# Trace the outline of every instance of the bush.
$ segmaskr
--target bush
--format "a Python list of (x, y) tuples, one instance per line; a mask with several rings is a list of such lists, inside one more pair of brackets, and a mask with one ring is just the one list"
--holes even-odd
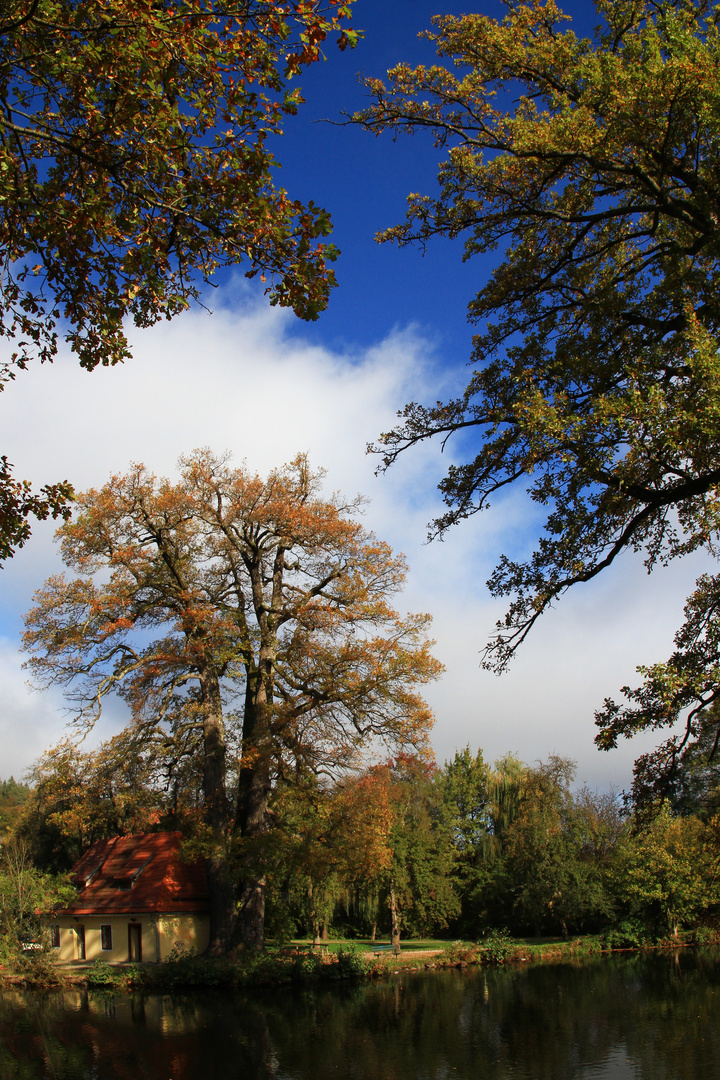
[(641, 948), (651, 943), (647, 930), (643, 925), (635, 920), (628, 919), (620, 922), (616, 926), (605, 931), (602, 937), (603, 947), (608, 950)]
[(92, 967), (87, 971), (87, 984), (92, 987), (112, 985), (118, 982), (118, 972), (113, 969), (111, 965), (104, 961), (95, 961)]
[(479, 942), (481, 959), (483, 963), (498, 964), (504, 964), (515, 947), (510, 933), (505, 928), (490, 928), (483, 936)]
[(292, 959), (292, 967), (291, 976), (296, 979), (301, 980), (305, 978), (312, 977), (324, 972), (326, 964), (325, 958), (320, 950), (298, 952)]
[(694, 930), (693, 937), (693, 944), (700, 947), (718, 944), (720, 936), (716, 928), (705, 926), (699, 926)]
[(446, 964), (474, 964), (478, 962), (480, 958), (480, 950), (477, 946), (459, 941), (455, 941), (445, 949), (442, 955), (442, 961)]
[(383, 978), (389, 974), (390, 966), (390, 958), (387, 953), (366, 953), (363, 959), (364, 975), (370, 977)]
[(367, 969), (361, 953), (355, 945), (351, 944), (347, 944), (339, 948), (334, 958), (334, 968), (333, 975), (338, 978), (351, 978), (364, 977), (367, 973)]

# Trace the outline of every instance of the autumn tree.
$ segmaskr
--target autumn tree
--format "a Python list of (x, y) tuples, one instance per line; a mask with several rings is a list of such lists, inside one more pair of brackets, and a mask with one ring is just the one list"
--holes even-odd
[(720, 899), (717, 858), (717, 818), (706, 827), (697, 817), (674, 817), (665, 806), (656, 818), (637, 833), (627, 833), (619, 846), (610, 883), (622, 915), (640, 925), (647, 934), (655, 938), (676, 937), (681, 928), (695, 926), (702, 917), (716, 918)]
[[(720, 308), (717, 289), (720, 200), (718, 166), (720, 30), (715, 7), (702, 0), (595, 0), (599, 26), (588, 39), (576, 35), (554, 0), (510, 1), (503, 21), (479, 14), (437, 17), (432, 35), (441, 62), (429, 67), (396, 66), (384, 81), (367, 80), (376, 102), (356, 119), (375, 132), (428, 132), (444, 152), (437, 195), (409, 195), (407, 221), (380, 234), (379, 240), (424, 245), (437, 236), (463, 239), (466, 260), (498, 252), (492, 272), (469, 305), (469, 320), (478, 327), (472, 359), (476, 371), (460, 397), (433, 405), (409, 404), (377, 448), (388, 467), (408, 448), (427, 439), (469, 433), (470, 455), (451, 467), (440, 486), (448, 509), (432, 524), (433, 535), (478, 512), (512, 486), (524, 488), (549, 514), (535, 551), (527, 561), (503, 557), (488, 584), (494, 595), (510, 597), (509, 611), (486, 648), (485, 664), (501, 671), (542, 613), (573, 585), (592, 580), (626, 551), (643, 552), (648, 568), (702, 548), (716, 555), (720, 442)], [(720, 577), (710, 574), (697, 584), (672, 662), (647, 672), (648, 680), (630, 709), (609, 708), (600, 716), (602, 748), (643, 728), (671, 725), (688, 709), (685, 733), (665, 748), (656, 764), (672, 768), (682, 740), (696, 738), (704, 708), (720, 695), (717, 611)]]
[(149, 739), (140, 737), (133, 729), (126, 729), (91, 751), (84, 750), (72, 738), (66, 738), (43, 754), (29, 773), (33, 787), (17, 825), (18, 832), (28, 841), (34, 864), (40, 869), (58, 872), (69, 870), (86, 849), (98, 839), (149, 832), (156, 828), (175, 829), (191, 834), (201, 814), (201, 775), (197, 735), (180, 746), (164, 738)]
[[(291, 79), (320, 56), (323, 43), (331, 37), (344, 49), (357, 39), (348, 26), (351, 0), (245, 0), (241, 3), (191, 0), (11, 0), (0, 7), (0, 243), (3, 254), (0, 282), (0, 336), (9, 339), (14, 351), (0, 366), (0, 388), (32, 359), (53, 360), (62, 337), (87, 370), (128, 358), (126, 319), (143, 328), (183, 310), (218, 268), (246, 262), (249, 276), (267, 280), (270, 303), (292, 307), (301, 318), (314, 319), (327, 303), (337, 250), (325, 241), (330, 229), (328, 213), (311, 202), (305, 205), (274, 184), (275, 159), (269, 145), (303, 100)], [(7, 557), (28, 538), (28, 518), (62, 514), (70, 494), (67, 484), (51, 485), (36, 495), (14, 478), (4, 458), (0, 470), (0, 557)]]
[(355, 915), (371, 914), (371, 921), (377, 922), (384, 880), (392, 864), (392, 850), (390, 846), (391, 809), (387, 785), (381, 782), (374, 768), (359, 774), (343, 775), (333, 782), (310, 776), (278, 784), (273, 794), (271, 809), (274, 824), (269, 845), (268, 885), (272, 892), (275, 934), (288, 933), (297, 924), (311, 930), (314, 942), (322, 939), (339, 908)]
[(203, 833), (211, 896), (211, 947), (215, 952), (230, 948), (235, 940), (238, 902), (242, 941), (254, 949), (263, 945), (265, 872), (263, 851), (270, 823), (268, 804), (275, 781), (308, 771), (336, 775), (360, 766), (363, 750), (384, 745), (398, 750), (424, 745), (433, 716), (416, 690), (440, 671), (426, 639), (429, 616), (399, 616), (389, 601), (404, 583), (406, 563), (353, 519), (354, 504), (320, 497), (321, 474), (312, 472), (303, 456), (264, 480), (202, 450), (182, 459), (179, 481), (158, 480), (141, 465), (78, 497), (76, 518), (59, 529), (64, 562), (78, 576), (49, 578), (28, 615), (25, 645), (32, 655), (29, 664), (38, 684), (64, 686), (81, 729), (93, 725), (111, 693), (126, 705), (133, 740), (148, 749), (158, 746), (180, 759), (196, 755), (202, 771)]
[(372, 900), (373, 922), (379, 924), (389, 917), (390, 937), (395, 950), (399, 950), (401, 935), (420, 936), (445, 928), (458, 911), (459, 903), (452, 883), (453, 851), (449, 830), (441, 812), (441, 797), (435, 764), (427, 755), (403, 753), (385, 763), (372, 766), (359, 779), (351, 781), (343, 795), (348, 806), (369, 804), (372, 810), (354, 814), (365, 834), (357, 843), (358, 855), (349, 864), (350, 879), (359, 900)]
[(31, 790), (28, 784), (16, 782), (12, 775), (9, 780), (0, 781), (0, 839), (12, 832), (20, 816), (31, 797)]
[(390, 792), (392, 812), (390, 838), (393, 856), (388, 885), (388, 900), (391, 916), (393, 942), (399, 944), (401, 928), (407, 935), (422, 936), (447, 928), (449, 921), (459, 913), (459, 900), (452, 881), (454, 853), (450, 832), (441, 812), (441, 796), (435, 763), (417, 755), (402, 754), (390, 764)]

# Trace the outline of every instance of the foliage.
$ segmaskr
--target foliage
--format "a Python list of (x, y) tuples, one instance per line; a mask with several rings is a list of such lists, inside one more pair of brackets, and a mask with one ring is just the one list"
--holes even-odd
[(671, 934), (676, 939), (681, 928), (696, 924), (701, 917), (718, 913), (720, 902), (716, 841), (717, 824), (707, 827), (695, 817), (672, 817), (665, 808), (651, 824), (636, 835), (627, 837), (619, 850), (611, 884), (619, 905), (629, 919), (641, 925), (648, 936), (660, 938)]
[[(574, 793), (570, 786), (574, 771), (573, 763), (556, 756), (532, 768), (509, 755), (488, 769), (479, 754), (474, 761), (467, 750), (445, 765), (439, 776), (444, 801), (442, 812), (450, 826), (455, 849), (454, 882), (461, 904), (460, 916), (451, 924), (467, 937), (479, 937), (490, 928), (510, 927), (517, 932), (527, 930), (568, 933), (572, 930), (599, 929), (613, 913), (607, 883), (617, 847), (627, 831), (618, 798), (612, 793), (596, 793), (584, 788)], [(464, 810), (456, 792), (471, 790), (466, 785), (473, 774), (476, 780), (475, 804)], [(473, 835), (472, 845), (466, 842), (468, 835)]]
[(601, 913), (607, 913), (607, 905), (597, 863), (582, 857), (576, 826), (572, 794), (569, 786), (574, 774), (574, 764), (552, 756), (547, 764), (527, 772), (521, 810), (508, 835), (504, 872), (514, 884), (513, 909), (515, 919), (539, 933), (547, 927), (568, 937), (570, 928), (577, 928)]
[[(0, 954), (5, 962), (42, 962), (42, 957), (49, 945), (47, 915), (56, 907), (65, 905), (74, 897), (75, 891), (66, 879), (42, 873), (34, 867), (28, 846), (22, 837), (13, 837), (0, 845)], [(22, 947), (23, 942), (41, 947), (25, 952)]]
[(442, 815), (434, 767), (418, 755), (403, 754), (394, 761), (341, 779), (331, 786), (294, 785), (278, 793), (271, 806), (275, 822), (269, 876), (274, 882), (273, 905), (296, 915), (295, 924), (310, 928), (316, 941), (322, 923), (326, 932), (338, 909), (344, 907), (350, 925), (386, 929), (388, 916), (397, 931), (415, 936), (446, 927), (457, 910), (458, 902), (451, 878), (452, 850)]
[(602, 942), (605, 949), (610, 950), (637, 949), (651, 944), (653, 940), (647, 927), (641, 922), (636, 919), (622, 919), (616, 924), (610, 926), (604, 933), (602, 937)]
[(320, 941), (320, 927), (326, 935), (340, 905), (357, 910), (373, 907), (376, 918), (382, 877), (390, 869), (392, 856), (387, 842), (391, 813), (386, 790), (377, 784), (374, 772), (341, 777), (332, 785), (319, 783), (313, 775), (289, 784), (280, 783), (274, 792), (270, 809), (274, 823), (267, 863), (269, 891), (270, 927), (274, 937), (289, 937), (300, 928), (311, 931), (314, 941)]
[(457, 940), (453, 942), (445, 948), (442, 955), (442, 959), (445, 964), (451, 965), (476, 964), (480, 955), (478, 946)]
[[(0, 281), (0, 335), (13, 341), (15, 352), (0, 367), (0, 388), (32, 359), (53, 360), (62, 334), (84, 368), (115, 364), (130, 356), (124, 326), (128, 318), (142, 328), (184, 310), (217, 268), (247, 261), (249, 276), (269, 277), (270, 303), (292, 307), (301, 318), (315, 319), (327, 303), (337, 251), (325, 238), (331, 230), (328, 213), (310, 202), (306, 206), (273, 183), (274, 157), (269, 145), (302, 102), (300, 90), (289, 85), (293, 77), (320, 57), (323, 42), (335, 33), (341, 50), (355, 43), (357, 35), (348, 28), (351, 0), (252, 0), (236, 5), (207, 0), (13, 0), (2, 5), (0, 79), (0, 245), (4, 253)], [(0, 560), (28, 538), (28, 516), (68, 515), (69, 484), (47, 485), (39, 496), (11, 477), (5, 458), (0, 469)]]
[(510, 934), (505, 928), (490, 928), (483, 936), (480, 942), (482, 961), (486, 963), (503, 964), (515, 947)]
[(10, 780), (0, 781), (0, 836), (11, 831), (31, 796), (31, 789), (29, 785), (22, 783), (17, 783), (11, 775)]
[(418, 756), (402, 755), (395, 760), (387, 775), (391, 809), (390, 842), (392, 853), (389, 885), (396, 898), (399, 920), (411, 936), (429, 936), (433, 931), (447, 927), (449, 919), (458, 913), (459, 901), (452, 884), (453, 848), (441, 815), (434, 766)]
[(354, 944), (349, 943), (341, 947), (335, 955), (334, 974), (339, 978), (354, 978), (366, 976), (366, 965), (362, 955)]
[(30, 535), (31, 530), (28, 518), (33, 517), (38, 520), (44, 520), (48, 517), (68, 519), (71, 512), (69, 505), (73, 497), (73, 489), (66, 481), (56, 484), (44, 485), (40, 493), (33, 493), (28, 481), (19, 481), (12, 476), (12, 466), (4, 454), (0, 459), (0, 563), (11, 557), (16, 549), (23, 547)]
[[(511, 597), (508, 612), (486, 649), (485, 664), (501, 671), (542, 613), (572, 585), (593, 579), (626, 550), (643, 552), (648, 569), (701, 548), (717, 553), (720, 381), (718, 274), (718, 166), (720, 33), (715, 8), (704, 0), (595, 0), (599, 23), (592, 38), (577, 38), (554, 0), (513, 0), (502, 23), (481, 14), (438, 17), (432, 39), (444, 64), (413, 69), (402, 63), (388, 73), (388, 82), (366, 80), (376, 103), (355, 118), (372, 131), (414, 132), (427, 127), (445, 153), (437, 196), (410, 195), (406, 222), (382, 233), (378, 239), (423, 246), (435, 236), (464, 237), (466, 260), (501, 250), (494, 271), (469, 306), (469, 319), (479, 327), (472, 355), (476, 370), (461, 397), (431, 406), (409, 404), (396, 430), (383, 434), (379, 450), (387, 467), (407, 448), (432, 437), (469, 432), (470, 456), (453, 465), (440, 486), (448, 509), (433, 525), (434, 534), (477, 512), (511, 485), (524, 486), (549, 515), (535, 551), (527, 561), (503, 557), (488, 584), (494, 595)], [(678, 750), (704, 730), (698, 710), (720, 696), (717, 602), (720, 579), (709, 574), (698, 581), (671, 662), (643, 670), (647, 681), (624, 710), (610, 702), (600, 717), (599, 745), (606, 749), (639, 730), (673, 725), (682, 711), (690, 708), (686, 732), (640, 764), (641, 781), (673, 768)]]
[(213, 949), (232, 948), (238, 898), (243, 910), (242, 934), (247, 945), (262, 947), (265, 866), (271, 823), (269, 800), (276, 782), (315, 773), (340, 775), (361, 765), (363, 751), (383, 745), (400, 750), (425, 746), (432, 715), (416, 689), (439, 674), (426, 637), (429, 616), (400, 616), (388, 603), (404, 582), (405, 562), (352, 519), (356, 505), (320, 498), (321, 473), (312, 473), (304, 456), (263, 480), (201, 450), (182, 460), (179, 482), (158, 481), (141, 466), (78, 498), (76, 519), (60, 529), (64, 561), (78, 577), (53, 576), (36, 596), (36, 605), (27, 617), (26, 647), (32, 654), (29, 663), (38, 683), (65, 687), (82, 731), (93, 725), (110, 693), (126, 704), (130, 717), (122, 748), (160, 771), (166, 763), (195, 761), (201, 778), (203, 828), (198, 835), (198, 852), (205, 855), (210, 880)]
[(167, 752), (167, 747), (144, 748), (125, 730), (90, 752), (82, 751), (72, 739), (66, 739), (46, 752), (35, 764), (31, 773), (34, 789), (18, 827), (30, 845), (36, 864), (56, 872), (68, 870), (90, 845), (101, 838), (147, 832), (158, 828), (186, 830), (199, 819), (201, 782), (197, 761), (181, 762)]
[[(498, 926), (504, 925), (512, 920), (512, 894), (513, 884), (508, 875), (504, 858), (510, 829), (520, 812), (527, 767), (512, 755), (507, 755), (490, 768), (483, 763), (479, 753), (473, 761), (467, 749), (445, 764), (439, 779), (443, 795), (443, 812), (451, 829), (455, 845), (454, 879), (461, 902), (461, 913), (452, 925), (466, 937), (475, 938), (488, 923)], [(469, 810), (472, 821), (470, 827), (462, 825), (462, 818)], [(472, 789), (480, 804), (472, 809)], [(473, 843), (467, 843), (471, 834)]]

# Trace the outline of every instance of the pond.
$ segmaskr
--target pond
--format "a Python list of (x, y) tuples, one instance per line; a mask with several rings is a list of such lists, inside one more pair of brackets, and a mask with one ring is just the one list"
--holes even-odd
[(670, 955), (625, 955), (571, 964), (398, 974), (383, 983), (321, 984), (311, 988), (235, 993), (128, 996), (106, 992), (6, 993), (0, 999), (0, 1077), (4, 1080), (297, 1080), (548, 1080), (692, 1080), (720, 1075), (720, 956), (717, 951), (683, 951)]

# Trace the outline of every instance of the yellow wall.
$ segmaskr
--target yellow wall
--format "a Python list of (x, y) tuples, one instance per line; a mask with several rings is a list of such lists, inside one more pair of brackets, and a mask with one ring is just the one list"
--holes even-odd
[[(174, 945), (179, 942), (186, 948), (199, 953), (206, 951), (209, 939), (209, 920), (207, 915), (184, 914), (175, 916), (158, 915), (116, 916), (96, 916), (60, 917), (52, 922), (60, 928), (60, 948), (53, 951), (58, 962), (66, 963), (80, 960), (77, 929), (80, 925), (85, 927), (85, 957), (87, 961), (101, 960), (113, 963), (121, 963), (129, 961), (128, 925), (140, 925), (142, 937), (142, 961), (153, 963), (167, 959)], [(112, 950), (102, 950), (101, 925), (110, 925), (112, 929)]]
[(160, 915), (158, 921), (158, 928), (160, 947), (160, 961), (166, 960), (176, 944), (193, 951), (198, 954), (205, 952), (209, 943), (209, 916), (201, 915), (183, 914), (185, 915)]

